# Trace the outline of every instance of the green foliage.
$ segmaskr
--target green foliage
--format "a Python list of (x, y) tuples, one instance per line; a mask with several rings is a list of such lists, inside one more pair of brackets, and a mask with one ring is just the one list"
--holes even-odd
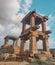
[(31, 61), (30, 65), (52, 65), (44, 61), (40, 60), (36, 60), (32, 62)]
[(39, 59), (39, 56), (37, 55), (33, 56), (37, 59)]
[(46, 61), (50, 61), (50, 57), (49, 59), (48, 57)]
[(0, 57), (0, 61), (4, 61), (6, 59), (4, 57)]
[(50, 62), (55, 62), (55, 59), (51, 58), (47, 58), (47, 60), (45, 61)]
[(41, 54), (45, 54), (45, 52), (43, 51), (41, 51)]

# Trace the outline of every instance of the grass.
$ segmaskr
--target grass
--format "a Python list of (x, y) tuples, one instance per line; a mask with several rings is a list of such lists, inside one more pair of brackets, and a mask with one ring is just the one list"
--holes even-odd
[(39, 60), (36, 60), (30, 63), (30, 65), (50, 65), (52, 64), (45, 62), (47, 61), (43, 61), (38, 59)]

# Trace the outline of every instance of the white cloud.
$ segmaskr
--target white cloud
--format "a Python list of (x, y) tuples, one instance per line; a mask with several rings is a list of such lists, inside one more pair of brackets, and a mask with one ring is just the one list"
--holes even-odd
[(55, 21), (55, 17), (51, 14), (48, 16), (49, 18), (48, 22), (54, 22)]
[(20, 35), (21, 31), (21, 28), (14, 24), (10, 24), (9, 26), (8, 24), (8, 30), (12, 33), (16, 35)]
[[(26, 13), (24, 15), (25, 9), (24, 6), (26, 7), (26, 9), (28, 9), (29, 10), (29, 6), (31, 6), (31, 2), (33, 1), (31, 0), (28, 2), (28, 0), (24, 0), (24, 3), (21, 3), (22, 2), (22, 0), (0, 0), (0, 22), (1, 24), (17, 23), (18, 22), (19, 25), (19, 21), (21, 21), (22, 19), (26, 15)], [(22, 12), (22, 10), (24, 10), (24, 12)], [(20, 14), (19, 11), (21, 11)], [(18, 15), (16, 15), (18, 13)], [(22, 6), (23, 5), (23, 7)], [(28, 5), (26, 6), (26, 5)], [(24, 4), (25, 3), (25, 4)], [(21, 10), (20, 9), (21, 9)]]
[(24, 13), (18, 13), (18, 15), (14, 15), (12, 18), (11, 16), (11, 20), (14, 22), (12, 23), (16, 23), (20, 25), (21, 21), (25, 15)]
[[(24, 16), (27, 14), (24, 13), (25, 12), (25, 8), (24, 7), (22, 7), (22, 5), (27, 7), (26, 7), (29, 10), (29, 6), (31, 6), (31, 2), (32, 0), (31, 0), (28, 2), (28, 0), (24, 0), (24, 3), (22, 3), (22, 0), (0, 0), (0, 24), (4, 25), (5, 30), (6, 28), (8, 28), (8, 25), (16, 24), (17, 26), (15, 26), (15, 28), (14, 27), (12, 31), (14, 32), (15, 28), (19, 28), (20, 29), (21, 28), (21, 22), (20, 22)], [(22, 10), (24, 10), (24, 12), (22, 12)], [(19, 11), (21, 11), (20, 14)], [(17, 15), (17, 13), (19, 14)], [(25, 3), (25, 4), (24, 3)], [(26, 6), (27, 5), (27, 6)], [(18, 27), (17, 27), (18, 26)], [(18, 29), (17, 30), (18, 30)], [(8, 30), (7, 30), (8, 31)]]
[(4, 30), (4, 27), (0, 24), (0, 32), (1, 34)]
[(51, 48), (55, 48), (55, 40), (53, 39), (49, 39), (49, 47)]
[(50, 26), (46, 26), (46, 30), (50, 30)]
[[(4, 21), (6, 21), (10, 23), (11, 17), (13, 17), (16, 14), (16, 12), (20, 10), (20, 6), (19, 3), (17, 2), (17, 0), (0, 0), (0, 20), (2, 19), (2, 22), (0, 21), (1, 23), (3, 22), (3, 23), (6, 23)], [(3, 21), (4, 20), (4, 21)]]
[(25, 0), (26, 5), (29, 7), (31, 6), (32, 2), (32, 0)]
[(37, 48), (39, 49), (43, 49), (43, 45), (42, 40), (39, 40), (37, 43)]
[(30, 12), (29, 11), (30, 6), (31, 8), (32, 0), (22, 0), (24, 1), (20, 0), (24, 3), (21, 3), (21, 8), (22, 12), (26, 13)]

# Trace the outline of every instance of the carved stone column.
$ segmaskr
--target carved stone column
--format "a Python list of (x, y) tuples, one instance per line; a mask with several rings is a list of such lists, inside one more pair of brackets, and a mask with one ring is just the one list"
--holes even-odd
[(25, 44), (25, 40), (21, 40), (20, 51), (20, 53), (23, 53), (25, 48), (24, 49)]
[(49, 52), (48, 40), (48, 35), (45, 35), (45, 39), (43, 41), (43, 51), (45, 51)]
[(16, 39), (16, 41), (15, 45), (18, 46), (18, 39)]
[(36, 37), (35, 36), (31, 36), (30, 39), (30, 52), (34, 54), (38, 52), (36, 43), (37, 43)]
[(10, 39), (6, 38), (4, 44), (4, 46), (8, 46), (8, 42), (9, 40)]
[[(30, 38), (30, 52), (34, 54), (37, 53), (37, 47), (36, 42), (37, 44), (36, 35), (36, 31), (34, 31), (31, 33), (32, 35)], [(35, 25), (35, 16), (37, 15), (33, 14), (30, 19), (30, 23), (31, 27), (34, 27)]]
[(14, 46), (18, 46), (18, 39), (14, 40), (13, 39), (13, 44)]
[(46, 30), (46, 21), (43, 21), (42, 24), (42, 31), (45, 32)]
[(46, 30), (46, 19), (43, 19), (42, 26), (42, 30), (45, 35), (45, 39), (44, 37), (43, 42), (43, 50), (45, 51), (49, 51), (48, 42), (48, 38), (47, 34), (45, 34)]
[(15, 40), (13, 40), (13, 46), (15, 46)]
[(31, 15), (30, 22), (31, 27), (34, 27), (35, 25), (35, 18), (36, 17), (32, 16)]

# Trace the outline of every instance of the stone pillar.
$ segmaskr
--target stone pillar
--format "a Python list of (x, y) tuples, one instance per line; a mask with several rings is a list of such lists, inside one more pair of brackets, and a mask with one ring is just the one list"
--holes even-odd
[(46, 34), (45, 37), (43, 40), (43, 51), (45, 51), (49, 52), (48, 41), (48, 36)]
[(18, 39), (16, 39), (16, 41), (15, 45), (18, 46)]
[(13, 40), (13, 46), (15, 46), (15, 40)]
[(35, 25), (35, 18), (36, 17), (32, 16), (31, 15), (30, 22), (31, 27), (34, 27)]
[(37, 41), (35, 36), (31, 36), (30, 39), (30, 52), (34, 54), (38, 52), (36, 43)]
[(42, 31), (45, 32), (46, 30), (46, 21), (43, 21), (42, 24)]
[(20, 53), (23, 53), (25, 48), (24, 49), (25, 44), (25, 40), (21, 40), (20, 51)]
[[(30, 52), (34, 54), (37, 53), (37, 48), (36, 41), (37, 43), (36, 36), (36, 31), (33, 31), (32, 36), (30, 38)], [(31, 27), (34, 27), (35, 25), (35, 16), (37, 16), (33, 14), (30, 19), (30, 23)]]
[(43, 40), (43, 50), (45, 51), (49, 51), (48, 44), (48, 38), (46, 38), (47, 34), (45, 34), (46, 28), (46, 19), (44, 19), (44, 21), (42, 23), (42, 30), (45, 35), (45, 38)]
[(9, 40), (10, 39), (6, 38), (4, 44), (4, 46), (8, 46), (8, 42)]

